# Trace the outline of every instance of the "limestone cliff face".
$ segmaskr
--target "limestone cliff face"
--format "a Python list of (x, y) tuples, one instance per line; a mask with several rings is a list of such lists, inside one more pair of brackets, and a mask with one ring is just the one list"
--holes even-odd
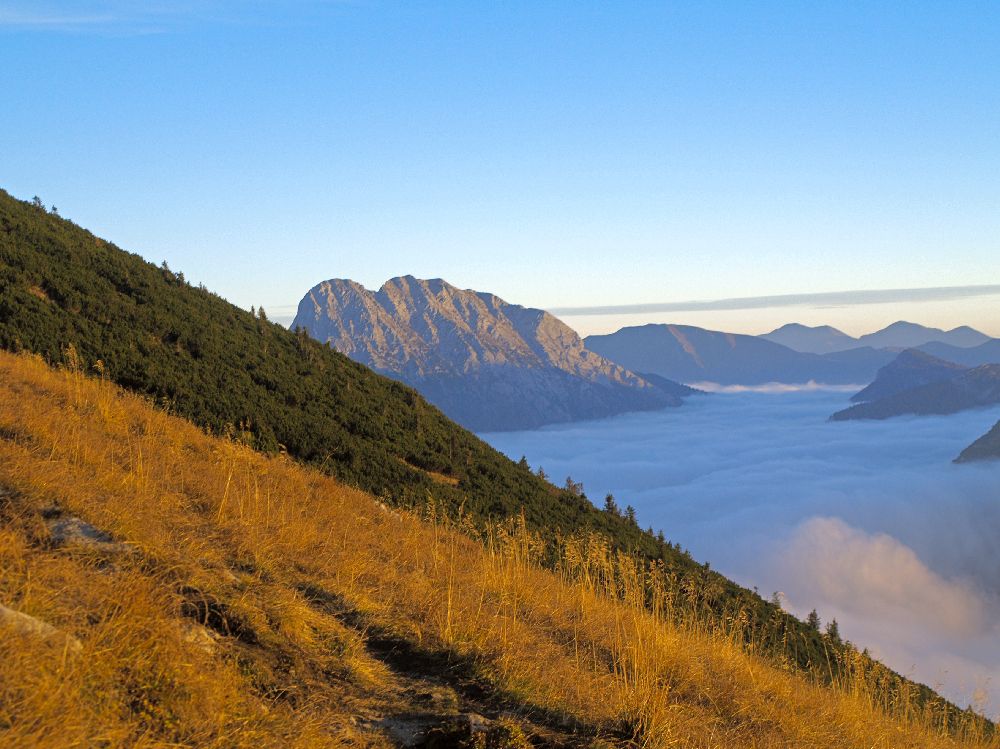
[(301, 301), (293, 324), (353, 359), (414, 386), (452, 418), (477, 431), (532, 428), (548, 423), (603, 417), (618, 413), (680, 405), (678, 397), (584, 347), (582, 340), (572, 329), (545, 311), (509, 304), (492, 294), (459, 289), (440, 279), (422, 280), (408, 276), (392, 279), (373, 292), (350, 280), (334, 279), (315, 286)]

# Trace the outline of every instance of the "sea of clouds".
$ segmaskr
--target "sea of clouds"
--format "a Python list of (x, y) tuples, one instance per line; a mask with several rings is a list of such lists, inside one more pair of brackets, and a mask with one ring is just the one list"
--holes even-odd
[(516, 460), (522, 455), (560, 484), (567, 475), (583, 483), (588, 496), (600, 506), (607, 491), (614, 494), (620, 506), (635, 506), (641, 526), (653, 526), (729, 577), (768, 596), (780, 591), (785, 608), (801, 616), (816, 608), (824, 622), (837, 618), (841, 633), (899, 671), (936, 688), (963, 705), (972, 704), (994, 717), (1000, 706), (1000, 463), (955, 465), (951, 459), (1000, 419), (1000, 407), (941, 417), (904, 417), (878, 422), (828, 422), (826, 417), (848, 404), (846, 392), (809, 388), (762, 392), (723, 392), (689, 398), (682, 408), (544, 428), (536, 431), (486, 434), (482, 437)]

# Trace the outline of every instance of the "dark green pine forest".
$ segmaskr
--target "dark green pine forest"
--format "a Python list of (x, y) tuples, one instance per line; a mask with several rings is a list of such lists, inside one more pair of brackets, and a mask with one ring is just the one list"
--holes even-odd
[(0, 190), (0, 348), (38, 354), (54, 365), (79, 366), (149, 398), (157, 405), (190, 420), (212, 433), (233, 436), (264, 452), (281, 452), (402, 507), (422, 508), (430, 502), (455, 516), (460, 509), (478, 525), (523, 515), (528, 527), (548, 540), (591, 531), (604, 534), (617, 549), (635, 553), (676, 573), (679, 588), (691, 580), (702, 593), (695, 604), (719, 620), (739, 614), (748, 618), (747, 637), (793, 666), (832, 676), (850, 644), (788, 614), (770, 602), (692, 560), (680, 547), (636, 526), (632, 514), (620, 512), (613, 501), (599, 511), (572, 482), (559, 489), (522, 463), (515, 463), (445, 417), (414, 390), (374, 372), (304, 335), (268, 321), (265, 314), (244, 311), (202, 287), (189, 284), (181, 273), (129, 253), (45, 209), (39, 202), (23, 202)]

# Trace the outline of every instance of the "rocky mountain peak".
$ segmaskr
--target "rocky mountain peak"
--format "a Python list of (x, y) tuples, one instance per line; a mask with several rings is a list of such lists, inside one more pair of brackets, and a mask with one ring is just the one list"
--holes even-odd
[[(442, 279), (418, 279), (410, 275), (388, 280), (375, 292), (353, 281), (332, 278), (313, 287), (301, 301), (293, 324), (356, 360), (415, 386), (440, 405), (451, 397), (446, 391), (432, 392), (447, 377), (456, 393), (472, 379), (489, 379), (497, 388), (482, 397), (493, 398), (533, 392), (543, 422), (571, 420), (573, 411), (591, 418), (619, 411), (679, 404), (677, 397), (585, 347), (580, 335), (548, 312), (509, 303), (491, 293), (459, 289)], [(611, 390), (590, 392), (591, 405), (566, 403), (566, 389), (578, 389), (583, 385)], [(559, 418), (545, 418), (545, 399), (562, 401)], [(621, 403), (600, 405), (613, 390)], [(461, 386), (453, 384), (463, 377), (467, 381)]]

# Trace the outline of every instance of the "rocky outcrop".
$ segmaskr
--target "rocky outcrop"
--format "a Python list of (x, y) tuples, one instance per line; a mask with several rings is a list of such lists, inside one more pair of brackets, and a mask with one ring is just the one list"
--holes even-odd
[(358, 362), (413, 386), (451, 417), (471, 430), (486, 431), (531, 428), (551, 423), (604, 417), (626, 411), (649, 410), (681, 404), (679, 397), (586, 348), (577, 333), (545, 311), (509, 304), (492, 294), (456, 288), (441, 279), (423, 280), (407, 276), (388, 280), (378, 291), (370, 291), (354, 281), (338, 279), (326, 281), (311, 289), (300, 303), (292, 328), (300, 328)]
[(57, 628), (42, 620), (24, 613), (0, 604), (0, 627), (7, 627), (18, 634), (50, 641), (73, 652), (78, 652), (82, 650), (82, 645), (76, 638), (66, 634)]

